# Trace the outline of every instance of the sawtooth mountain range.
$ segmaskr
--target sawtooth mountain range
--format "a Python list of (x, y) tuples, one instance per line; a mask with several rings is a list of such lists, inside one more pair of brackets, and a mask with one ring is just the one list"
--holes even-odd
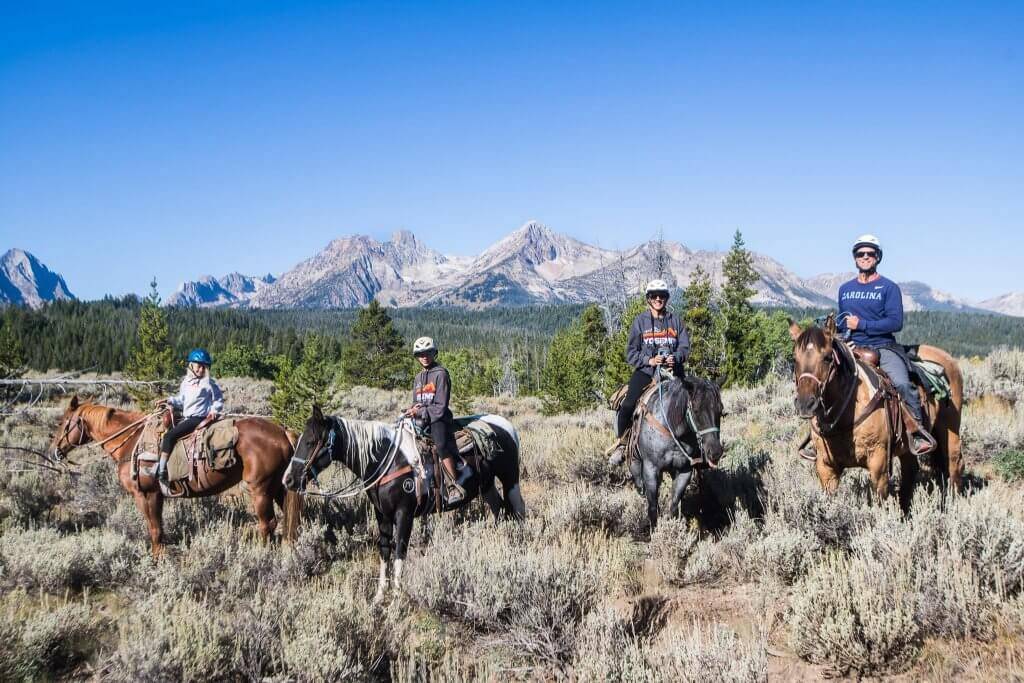
[[(674, 287), (685, 288), (698, 264), (709, 273), (716, 287), (722, 284), (721, 268), (727, 252), (694, 250), (670, 240), (652, 240), (626, 250), (603, 249), (556, 232), (533, 220), (474, 257), (444, 255), (428, 246), (409, 231), (398, 231), (386, 242), (358, 234), (333, 240), (325, 248), (281, 275), (249, 276), (235, 272), (219, 279), (208, 275), (183, 283), (165, 302), (172, 306), (275, 308), (346, 308), (367, 305), (373, 298), (388, 306), (455, 306), (472, 308), (616, 300), (640, 290), (644, 282), (658, 273)], [(834, 308), (839, 285), (853, 276), (853, 272), (824, 274), (801, 279), (776, 260), (752, 251), (753, 267), (760, 276), (752, 302), (760, 305)], [(0, 302), (37, 306), (46, 301), (74, 298), (61, 276), (47, 269), (35, 256), (13, 248), (0, 259)], [(1024, 316), (1024, 292), (1013, 292), (981, 302), (970, 302), (938, 290), (920, 281), (900, 282), (906, 310), (944, 310)]]

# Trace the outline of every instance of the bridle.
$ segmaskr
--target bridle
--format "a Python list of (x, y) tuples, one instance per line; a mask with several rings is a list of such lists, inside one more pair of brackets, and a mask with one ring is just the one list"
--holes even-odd
[[(86, 424), (80, 411), (75, 413), (73, 417), (65, 421), (61, 436), (54, 447), (54, 457), (58, 462), (63, 461), (67, 454), (61, 449), (61, 444), (66, 442), (68, 446), (68, 452), (74, 448), (81, 446), (88, 442), (89, 438), (86, 431)], [(78, 442), (72, 443), (70, 437), (71, 432), (76, 426), (79, 430), (78, 435)]]
[[(796, 380), (797, 387), (803, 378), (811, 378), (817, 385), (814, 394), (815, 406), (809, 418), (818, 417), (819, 433), (826, 434), (833, 432), (849, 406), (857, 388), (857, 382), (851, 383), (850, 389), (838, 406), (825, 407), (824, 393), (834, 378), (838, 376), (838, 369), (842, 362), (842, 355), (837, 350), (836, 343), (833, 339), (830, 368), (824, 381), (820, 380), (815, 374), (807, 372), (801, 373)], [(831, 421), (825, 422), (831, 417)], [(850, 367), (855, 367), (852, 363)]]
[[(708, 455), (702, 437), (707, 434), (720, 432), (720, 427), (714, 426), (702, 429), (698, 427), (692, 409), (692, 394), (687, 392), (685, 419), (695, 437), (701, 457), (709, 467), (715, 467)], [(658, 387), (659, 397), (659, 404), (662, 410), (662, 423), (666, 426), (666, 430), (679, 450), (694, 463), (694, 459), (689, 457), (689, 451), (682, 445), (672, 429), (667, 426), (671, 424), (667, 418), (667, 410), (662, 392), (662, 386), (665, 380), (663, 376), (659, 375)]]
[[(401, 418), (395, 425), (395, 434), (384, 458), (379, 461), (376, 468), (367, 480), (363, 479), (357, 474), (355, 481), (331, 491), (310, 491), (303, 488), (302, 494), (331, 499), (341, 499), (354, 497), (372, 489), (381, 480), (391, 467), (399, 450), (404, 431), (401, 427)], [(312, 455), (307, 459), (300, 458), (294, 454), (293, 461), (303, 464), (302, 477), (300, 485), (312, 480), (318, 488), (321, 488), (317, 475), (324, 469), (317, 469), (316, 463), (322, 460), (325, 454), (333, 461), (339, 424), (336, 418), (329, 417), (330, 426), (324, 435), (319, 439), (311, 450)]]

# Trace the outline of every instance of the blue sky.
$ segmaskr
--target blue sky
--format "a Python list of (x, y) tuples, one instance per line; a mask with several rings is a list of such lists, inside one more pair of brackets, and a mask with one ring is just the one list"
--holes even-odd
[(919, 279), (958, 295), (981, 298), (1024, 288), (1020, 262), (1024, 254), (1024, 3), (807, 2), (803, 3), (208, 3), (153, 10), (154, 3), (47, 3), (45, 9), (0, 8), (0, 250), (22, 246), (62, 273), (80, 298), (145, 290), (155, 274), (163, 294), (202, 274), (283, 272), (344, 233), (384, 237), (402, 227), (447, 253), (476, 253), (531, 218), (602, 247), (626, 247), (663, 233), (694, 248), (726, 248), (738, 227), (752, 249), (771, 255), (802, 276), (850, 269), (849, 242), (862, 231), (877, 232), (887, 245), (883, 272), (898, 279)]

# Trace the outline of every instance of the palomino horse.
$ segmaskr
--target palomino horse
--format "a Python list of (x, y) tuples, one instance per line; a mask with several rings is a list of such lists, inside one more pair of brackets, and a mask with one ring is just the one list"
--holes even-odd
[[(116, 464), (118, 477), (123, 488), (133, 496), (136, 506), (146, 519), (154, 557), (163, 550), (162, 512), (164, 497), (154, 476), (140, 471), (136, 480), (131, 476), (131, 458), (147, 417), (144, 413), (126, 411), (105, 406), (79, 402), (76, 395), (71, 400), (51, 445), (54, 458), (62, 461), (73, 448), (93, 442), (100, 443)], [(292, 494), (287, 495), (280, 481), (293, 449), (285, 430), (279, 425), (263, 418), (246, 418), (236, 421), (238, 436), (236, 451), (239, 457), (235, 465), (227, 469), (209, 472), (210, 486), (196, 493), (198, 497), (217, 495), (244, 480), (249, 488), (261, 538), (268, 540), (276, 527), (274, 502), (285, 511), (285, 529), (292, 529), (297, 521), (302, 501)]]
[[(842, 340), (838, 338), (834, 315), (829, 315), (824, 328), (813, 326), (803, 330), (790, 319), (790, 332), (795, 344), (796, 409), (801, 417), (812, 420), (812, 436), (817, 453), (816, 470), (820, 483), (826, 491), (835, 492), (843, 469), (854, 467), (866, 468), (877, 495), (882, 499), (888, 495), (892, 458), (898, 458), (901, 465), (900, 505), (904, 512), (909, 511), (919, 467), (917, 459), (909, 450), (909, 437), (894, 439), (900, 424), (894, 424), (885, 402), (877, 399), (873, 387), (862, 380), (852, 353)], [(963, 466), (960, 455), (960, 423), (963, 387), (962, 375), (954, 359), (946, 352), (936, 347), (921, 345), (918, 351), (921, 358), (942, 365), (950, 385), (950, 397), (940, 403), (921, 390), (922, 403), (938, 446), (931, 457), (933, 466), (943, 479), (947, 477), (955, 492), (961, 491)]]
[(674, 517), (678, 516), (680, 503), (695, 470), (691, 460), (700, 457), (710, 467), (715, 467), (724, 452), (719, 436), (723, 408), (718, 386), (712, 382), (697, 378), (672, 378), (661, 382), (648, 401), (646, 416), (633, 428), (640, 430), (636, 437), (638, 458), (631, 461), (630, 470), (638, 491), (646, 497), (651, 532), (655, 529), (659, 512), (659, 489), (663, 473), (668, 472), (673, 480), (670, 514)]
[[(394, 584), (399, 582), (415, 517), (433, 513), (437, 507), (425, 498), (421, 504), (416, 493), (414, 464), (421, 461), (409, 420), (403, 420), (397, 428), (385, 423), (325, 417), (318, 406), (314, 406), (283, 480), (289, 490), (304, 492), (309, 481), (314, 479), (334, 461), (340, 462), (357, 476), (356, 481), (344, 490), (326, 495), (338, 497), (347, 497), (366, 492), (374, 509), (379, 531), (378, 547), (381, 560), (376, 600), (382, 597), (388, 582), (388, 568), (394, 554), (391, 579)], [(488, 504), (496, 518), (502, 511), (517, 519), (525, 518), (526, 510), (520, 491), (519, 438), (515, 429), (506, 419), (495, 415), (480, 415), (479, 419), (491, 427), (500, 448), (491, 459), (480, 458), (479, 470), (466, 486), (466, 495), (463, 501), (446, 509), (454, 509), (467, 505), (478, 493)], [(501, 482), (504, 499), (495, 490), (495, 478)]]

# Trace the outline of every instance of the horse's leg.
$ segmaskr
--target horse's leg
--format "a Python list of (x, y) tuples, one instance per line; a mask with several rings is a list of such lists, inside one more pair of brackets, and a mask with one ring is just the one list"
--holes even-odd
[(961, 454), (960, 424), (961, 416), (959, 412), (954, 406), (950, 405), (943, 410), (944, 423), (936, 437), (939, 444), (939, 450), (946, 458), (946, 471), (943, 476), (948, 478), (948, 486), (955, 495), (961, 493), (963, 485), (962, 478), (964, 466)]
[(274, 511), (274, 498), (265, 490), (265, 486), (250, 488), (254, 512), (257, 518), (259, 534), (262, 541), (266, 542), (272, 538), (277, 522)]
[[(888, 496), (889, 492), (889, 466), (887, 450), (887, 446), (883, 443), (872, 451), (867, 460), (869, 477), (872, 483), (876, 496), (879, 501), (885, 500)], [(901, 487), (901, 500), (902, 498), (902, 491), (903, 487)]]
[(499, 474), (499, 478), (502, 484), (504, 496), (504, 505), (506, 512), (512, 516), (516, 520), (521, 521), (526, 518), (526, 508), (525, 503), (522, 497), (518, 471), (503, 472), (504, 476)]
[(680, 505), (684, 494), (693, 474), (693, 468), (687, 470), (677, 472), (674, 478), (673, 489), (670, 511), (670, 516), (674, 518), (680, 516)]
[(820, 449), (819, 454), (815, 464), (816, 472), (822, 489), (828, 493), (835, 493), (838, 487), (841, 470), (826, 463), (821, 455)]
[(901, 509), (904, 515), (909, 515), (913, 497), (916, 486), (919, 469), (918, 461), (916, 456), (910, 453), (906, 453), (900, 456), (901, 472), (901, 477), (899, 493), (899, 501)]
[(380, 557), (380, 563), (378, 585), (373, 601), (378, 602), (383, 598), (387, 585), (387, 570), (391, 557), (393, 542), (393, 521), (385, 515), (382, 511), (375, 507), (375, 514), (379, 533), (378, 546)]
[(643, 466), (643, 475), (644, 487), (647, 501), (648, 515), (651, 533), (653, 533), (656, 527), (659, 510), (658, 498), (661, 470), (657, 467), (646, 461)]
[(630, 460), (629, 469), (633, 482), (638, 494), (644, 496), (643, 464), (641, 459), (637, 457)]
[(396, 511), (394, 523), (395, 527), (395, 557), (392, 578), (392, 585), (398, 589), (401, 578), (403, 564), (406, 556), (413, 525), (414, 515), (414, 503), (400, 505)]
[(151, 550), (155, 559), (163, 553), (162, 514), (163, 497), (159, 492), (155, 491), (145, 494), (136, 490), (132, 492), (135, 504), (146, 521), (151, 542)]
[(481, 495), (489, 507), (495, 520), (499, 519), (504, 508), (504, 501), (492, 483), (486, 490), (481, 493)]

